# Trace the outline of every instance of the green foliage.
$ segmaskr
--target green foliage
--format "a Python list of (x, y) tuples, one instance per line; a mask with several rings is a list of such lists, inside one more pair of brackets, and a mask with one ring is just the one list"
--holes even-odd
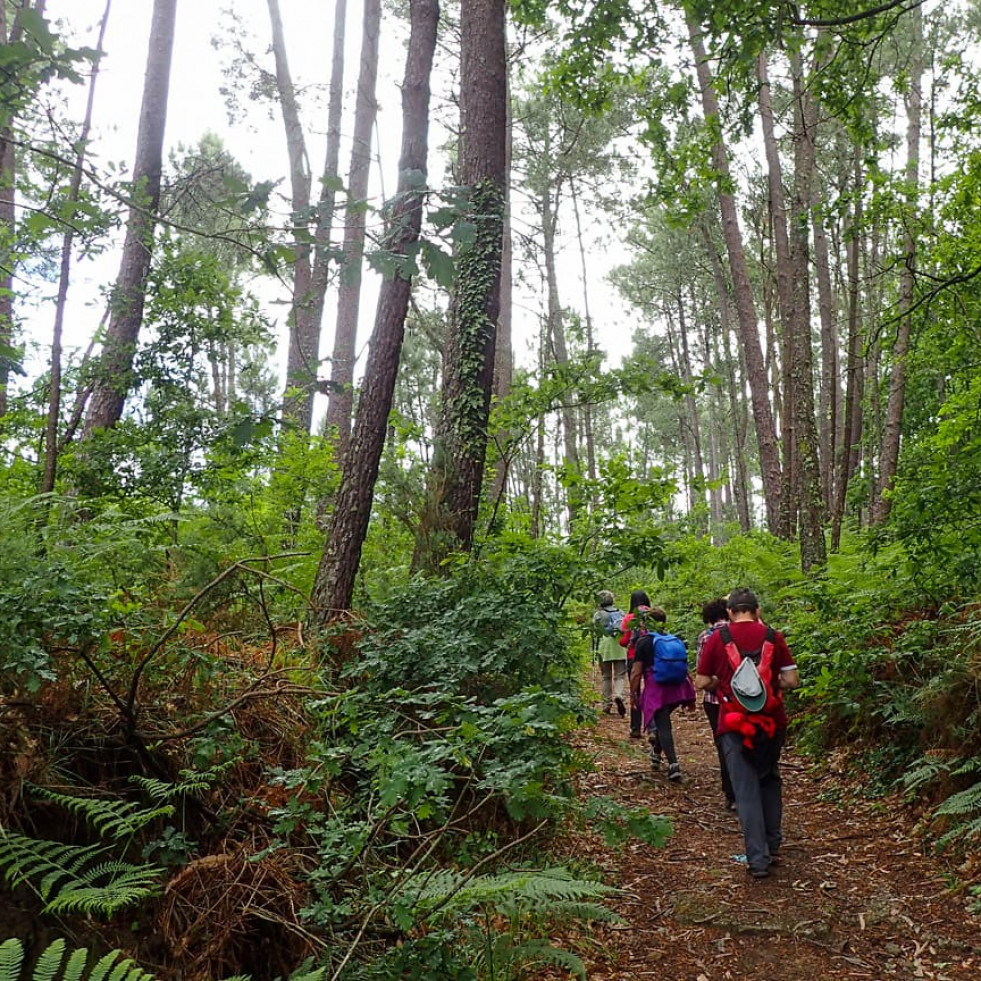
[[(465, 925), (463, 941), (473, 945), (483, 977), (510, 979), (518, 968), (536, 964), (556, 966), (585, 979), (585, 969), (580, 959), (570, 952), (556, 947), (543, 938), (525, 937), (529, 920), (547, 921), (556, 926), (573, 922), (619, 922), (619, 918), (596, 900), (608, 897), (618, 891), (599, 882), (575, 878), (564, 868), (547, 868), (485, 875), (438, 873), (427, 878), (421, 890), (411, 896), (410, 903), (426, 920), (460, 922)], [(502, 931), (490, 924), (502, 918), (509, 926)]]
[(89, 965), (89, 951), (85, 948), (76, 948), (66, 957), (66, 942), (61, 939), (55, 940), (39, 956), (33, 971), (29, 972), (24, 960), (24, 948), (20, 940), (9, 939), (0, 944), (0, 981), (53, 981), (57, 977), (62, 981), (153, 981), (153, 976), (141, 968), (131, 958), (125, 958), (119, 950), (112, 951)]
[(145, 808), (136, 802), (73, 796), (53, 791), (44, 787), (28, 786), (29, 792), (59, 805), (83, 820), (102, 836), (117, 839), (131, 838), (148, 825), (163, 817), (173, 816), (174, 806), (167, 804), (154, 808)]
[(0, 867), (8, 884), (13, 888), (28, 881), (36, 888), (46, 914), (79, 913), (108, 917), (121, 910), (143, 902), (158, 891), (162, 872), (161, 868), (151, 865), (138, 865), (107, 858), (108, 849), (100, 845), (80, 846), (31, 838), (6, 830), (0, 836)]
[(652, 847), (661, 847), (666, 843), (673, 831), (672, 823), (667, 817), (651, 814), (645, 807), (625, 810), (621, 804), (608, 797), (593, 797), (588, 800), (583, 811), (584, 818), (593, 823), (603, 836), (608, 847), (612, 849), (622, 848), (630, 839), (637, 839)]

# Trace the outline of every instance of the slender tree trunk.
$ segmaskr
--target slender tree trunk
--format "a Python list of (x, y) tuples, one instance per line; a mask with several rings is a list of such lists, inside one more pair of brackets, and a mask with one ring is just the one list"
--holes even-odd
[[(315, 624), (323, 625), (351, 606), (362, 547), (367, 533), (373, 497), (396, 381), (412, 282), (397, 273), (381, 286), (364, 382), (349, 452), (346, 456), (325, 549), (311, 593)], [(413, 0), (410, 6), (411, 29), (402, 92), (403, 128), (398, 187), (389, 218), (385, 247), (395, 255), (404, 255), (420, 234), (424, 194), (418, 175), (427, 173), (427, 147), (431, 73), (435, 49), (439, 11), (437, 0)]]
[(801, 563), (804, 573), (823, 565), (827, 559), (823, 525), (824, 503), (818, 454), (818, 435), (814, 399), (814, 382), (811, 331), (809, 237), (816, 161), (817, 109), (813, 91), (806, 86), (799, 53), (793, 51), (790, 55), (793, 75), (795, 120), (794, 189), (791, 210), (791, 252), (793, 276), (793, 306), (790, 327), (793, 333), (793, 405), (799, 478)]
[[(74, 226), (69, 220), (62, 241), (58, 289), (52, 337), (48, 409), (45, 434), (44, 464), (38, 492), (45, 494), (54, 490), (57, 472), (58, 452), (58, 434), (61, 406), (63, 328), (69, 287), (74, 236)], [(84, 161), (91, 127), (95, 95), (105, 34), (111, 7), (111, 0), (107, 0), (100, 24), (96, 50), (101, 55), (94, 61), (90, 79), (84, 120), (79, 136), (67, 203), (72, 207), (78, 202), (83, 173)]]
[(812, 219), (815, 270), (818, 290), (818, 303), (821, 328), (821, 375), (819, 409), (820, 458), (822, 491), (826, 513), (830, 514), (833, 500), (834, 462), (837, 456), (837, 449), (840, 366), (838, 348), (837, 302), (833, 290), (827, 237), (822, 219), (815, 209)]
[[(587, 256), (583, 236), (576, 180), (573, 176), (570, 180), (570, 191), (575, 220), (583, 290), (583, 305), (587, 347), (587, 352), (591, 357), (595, 351), (595, 342), (589, 300)], [(593, 403), (587, 399), (583, 412), (583, 431), (587, 460), (587, 476), (594, 486), (597, 476), (595, 445), (593, 429)], [(594, 512), (599, 504), (598, 498), (594, 495), (592, 505)]]
[[(498, 318), (493, 390), (495, 398), (500, 402), (510, 393), (513, 376), (512, 323), (513, 281), (513, 253), (511, 207), (511, 180), (513, 148), (513, 123), (510, 94), (510, 74), (511, 64), (509, 60), (508, 64), (507, 87), (505, 162), (505, 207), (502, 237), (500, 294), (500, 310)], [(510, 449), (505, 456), (505, 449), (512, 441), (514, 434), (510, 432), (502, 432), (497, 437), (502, 444), (491, 490), (491, 498), (495, 503), (495, 510), (506, 496)]]
[[(728, 252), (742, 353), (745, 360), (751, 394), (768, 525), (772, 532), (777, 530), (780, 510), (780, 492), (781, 470), (776, 430), (774, 424), (752, 288), (734, 196), (724, 189), (729, 180), (730, 173), (727, 152), (720, 136), (713, 148), (713, 163), (720, 180), (717, 196), (722, 217), (723, 232)], [(719, 108), (699, 27), (689, 14), (688, 23), (691, 45), (695, 58), (704, 114), (707, 120), (719, 120)]]
[(341, 272), (331, 371), (330, 390), (326, 420), (328, 430), (336, 430), (340, 458), (344, 458), (350, 433), (354, 393), (354, 367), (360, 299), (365, 232), (365, 216), (364, 203), (367, 197), (371, 158), (371, 135), (377, 113), (376, 89), (381, 8), (381, 0), (365, 0), (363, 16), (363, 37), (348, 188), (348, 204), (345, 215), (344, 264)]
[(792, 537), (797, 523), (798, 491), (796, 449), (797, 445), (794, 409), (793, 368), (795, 361), (793, 346), (794, 275), (787, 221), (787, 206), (784, 193), (783, 174), (776, 137), (765, 51), (757, 55), (758, 100), (767, 168), (769, 214), (775, 258), (777, 298), (783, 345), (782, 351), (784, 408), (781, 414), (781, 432), (783, 451), (783, 479), (779, 520), (779, 532), (782, 537)]
[(132, 366), (143, 315), (145, 286), (150, 265), (155, 219), (159, 207), (164, 133), (166, 122), (177, 0), (154, 0), (133, 177), (134, 201), (129, 213), (120, 267), (112, 297), (112, 307), (96, 379), (90, 398), (83, 431), (83, 438), (90, 438), (96, 430), (114, 427), (121, 417), (125, 399), (133, 385)]
[[(546, 274), (548, 321), (548, 334), (553, 362), (561, 368), (568, 365), (569, 358), (562, 307), (559, 292), (556, 267), (555, 236), (558, 219), (558, 189), (547, 184), (542, 193), (539, 203), (543, 226), (543, 252)], [(561, 410), (561, 419), (563, 442), (563, 465), (571, 475), (579, 475), (580, 467), (575, 410), (570, 403), (570, 398), (564, 400)], [(570, 528), (575, 524), (582, 503), (581, 496), (576, 486), (569, 486), (566, 491), (566, 499)], [(546, 143), (545, 156), (549, 156), (551, 147)]]
[(294, 230), (292, 247), (294, 252), (292, 297), (286, 382), (283, 404), (283, 420), (292, 424), (301, 432), (309, 432), (318, 359), (310, 309), (311, 273), (311, 253), (308, 235), (311, 186), (311, 175), (303, 131), (287, 56), (285, 38), (278, 0), (267, 0), (272, 32), (272, 40), (278, 96), (284, 123), (289, 164), (291, 199), (291, 220)]
[(832, 517), (832, 550), (837, 551), (840, 546), (841, 529), (846, 505), (848, 485), (856, 467), (857, 457), (853, 447), (861, 444), (861, 403), (864, 381), (860, 323), (861, 316), (860, 297), (861, 292), (859, 258), (862, 221), (862, 176), (860, 150), (856, 146), (854, 164), (853, 217), (845, 233), (848, 288), (847, 344), (843, 431), (838, 457), (838, 473), (835, 484), (835, 499)]
[(329, 277), (329, 266), (331, 259), (331, 238), (336, 201), (336, 193), (339, 174), (339, 158), (343, 104), (344, 51), (345, 47), (347, 0), (335, 0), (333, 35), (332, 66), (329, 90), (326, 148), (317, 213), (313, 267), (311, 277), (311, 294), (312, 317), (316, 332), (318, 360), (324, 306)]
[[(16, 151), (13, 138), (13, 116), (11, 115), (0, 129), (0, 234), (4, 240), (0, 250), (0, 346), (11, 347), (14, 339), (14, 280), (16, 221)], [(7, 4), (3, 2), (0, 6), (0, 40), (11, 45), (20, 41), (23, 31), (20, 19), (16, 14), (8, 32)], [(9, 370), (5, 359), (0, 359), (0, 419), (7, 414)], [(24, 0), (18, 5), (21, 9), (32, 8), (39, 13), (44, 14), (45, 0)]]
[(443, 388), (427, 510), (423, 520), (417, 556), (428, 570), (440, 570), (444, 558), (454, 550), (469, 552), (473, 544), (486, 453), (488, 411), (493, 378), (496, 327), (500, 301), (499, 289), (504, 207), (507, 72), (504, 0), (461, 0), (460, 141), (460, 178), (469, 195), (468, 215), (475, 227), (475, 239), (458, 253), (451, 323), (444, 358)]
[(722, 339), (728, 385), (727, 390), (732, 429), (734, 438), (734, 465), (733, 490), (740, 527), (743, 533), (749, 533), (752, 527), (749, 502), (750, 498), (745, 452), (746, 432), (742, 422), (741, 401), (741, 384), (737, 389), (736, 360), (733, 356), (730, 338), (733, 331), (731, 309), (730, 291), (722, 262), (708, 229), (702, 224), (700, 228), (703, 241), (711, 266), (718, 300)]
[(913, 31), (909, 78), (906, 181), (907, 212), (904, 222), (904, 243), (905, 261), (900, 280), (899, 322), (896, 342), (892, 353), (888, 400), (885, 419), (879, 473), (878, 489), (872, 515), (873, 522), (882, 523), (888, 518), (891, 505), (889, 494), (897, 473), (904, 411), (908, 360), (912, 328), (917, 253), (915, 231), (920, 158), (920, 143), (922, 120), (923, 30), (923, 15), (921, 5), (915, 5), (911, 12)]
[[(705, 469), (698, 406), (693, 390), (693, 376), (688, 339), (688, 327), (683, 298), (680, 291), (675, 298), (678, 315), (678, 326), (682, 374), (683, 379), (689, 390), (685, 396), (689, 430), (691, 435), (692, 460), (694, 468), (694, 483), (700, 512), (704, 510), (706, 484)], [(701, 531), (705, 531), (705, 515), (699, 513), (697, 526)]]

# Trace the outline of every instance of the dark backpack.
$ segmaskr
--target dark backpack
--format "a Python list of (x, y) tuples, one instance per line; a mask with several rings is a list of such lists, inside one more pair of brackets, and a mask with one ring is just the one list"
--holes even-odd
[(687, 651), (684, 641), (671, 633), (652, 633), (652, 640), (654, 657), (652, 672), (654, 681), (661, 684), (675, 684), (684, 681), (688, 673), (688, 658)]

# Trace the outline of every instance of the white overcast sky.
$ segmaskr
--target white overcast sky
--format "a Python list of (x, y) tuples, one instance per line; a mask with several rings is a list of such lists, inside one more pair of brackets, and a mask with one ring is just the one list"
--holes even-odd
[[(276, 107), (254, 105), (245, 120), (230, 126), (219, 90), (222, 65), (229, 55), (215, 50), (211, 39), (227, 29), (229, 6), (255, 40), (255, 51), (265, 53), (269, 45), (269, 18), (265, 0), (179, 0), (166, 136), (167, 148), (194, 143), (208, 130), (217, 133), (255, 179), (282, 180), (281, 190), (288, 195), (288, 166), (281, 118)], [(96, 94), (93, 150), (100, 160), (124, 161), (128, 173), (133, 158), (153, 0), (113, 0)], [(309, 157), (315, 175), (323, 166), (326, 92), (330, 72), (333, 3), (328, 0), (280, 0), (293, 81), (305, 90), (303, 105)], [(372, 197), (394, 190), (401, 130), (399, 84), (404, 67), (404, 26), (386, 13), (382, 27), (382, 53), (377, 91), (379, 100), (378, 145), (382, 167), (372, 175)], [(589, 258), (590, 304), (598, 341), (617, 362), (629, 347), (634, 324), (604, 279), (611, 267), (627, 258), (604, 227), (586, 218), (594, 241)], [(90, 316), (73, 318), (66, 341), (71, 348), (84, 348), (99, 317), (97, 293), (115, 278), (118, 255), (75, 270), (71, 302), (88, 304)], [(71, 43), (93, 45), (106, 0), (48, 0), (47, 13)], [(545, 300), (534, 286), (515, 291), (515, 345), (518, 362), (530, 368), (535, 362), (533, 341)], [(348, 0), (344, 134), (349, 134), (360, 54), (361, 2)], [(583, 292), (576, 245), (569, 240), (560, 259), (562, 303), (581, 311)], [(369, 276), (362, 302), (358, 344), (362, 354), (372, 326), (376, 286)], [(430, 181), (437, 185), (444, 177), (438, 149), (446, 134), (437, 127), (430, 140)], [(434, 118), (451, 118), (448, 94), (434, 85)], [(278, 321), (279, 337), (286, 337), (285, 306), (270, 303), (269, 314)], [(332, 344), (332, 303), (326, 307), (323, 352), (328, 353)], [(80, 85), (72, 95), (81, 116), (86, 92)], [(341, 176), (346, 176), (350, 149), (343, 145), (340, 161)]]

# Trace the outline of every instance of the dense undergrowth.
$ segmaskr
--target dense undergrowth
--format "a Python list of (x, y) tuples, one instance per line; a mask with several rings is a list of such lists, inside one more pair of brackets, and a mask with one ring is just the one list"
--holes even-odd
[[(518, 977), (523, 965), (553, 963), (581, 975), (576, 955), (547, 943), (556, 921), (611, 918), (600, 901), (610, 890), (596, 881), (569, 874), (549, 851), (550, 837), (567, 822), (587, 819), (575, 799), (573, 777), (583, 765), (567, 735), (593, 718), (582, 684), (585, 649), (562, 623), (563, 561), (533, 549), (461, 565), (450, 577), (389, 586), (382, 601), (317, 640), (307, 635), (299, 604), (310, 559), (296, 554), (230, 561), (163, 545), (162, 523), (107, 514), (78, 524), (71, 545), (38, 551), (33, 512), (26, 506), (8, 514), (8, 548), (0, 561), (0, 593), (5, 607), (0, 821), (0, 868), (9, 890), (0, 900), (0, 919), (35, 959), (53, 937), (64, 933), (101, 955), (116, 947), (157, 977), (218, 978), (247, 973), (257, 980), (300, 973), (340, 979)], [(663, 842), (667, 823), (643, 814), (622, 814), (593, 800), (587, 817), (618, 841), (628, 832)]]
[(28, 965), (58, 935), (91, 948), (91, 963), (115, 948), (161, 978), (274, 977), (512, 979), (546, 962), (580, 974), (576, 954), (547, 943), (557, 921), (607, 918), (605, 885), (565, 869), (549, 844), (567, 822), (589, 820), (615, 847), (630, 833), (657, 844), (670, 832), (666, 821), (575, 798), (575, 774), (586, 765), (569, 736), (594, 718), (583, 672), (589, 656), (585, 634), (595, 588), (646, 588), (680, 634), (694, 640), (702, 602), (741, 583), (758, 590), (768, 620), (786, 630), (805, 682), (794, 698), (793, 739), (819, 765), (832, 753), (862, 775), (865, 792), (892, 792), (911, 805), (926, 836), (959, 859), (962, 882), (978, 879), (970, 846), (981, 832), (981, 607), (962, 568), (948, 582), (900, 537), (853, 538), (816, 577), (799, 574), (795, 547), (765, 535), (737, 536), (720, 545), (698, 537), (659, 538), (653, 567), (617, 571), (618, 543), (593, 553), (506, 536), (441, 579), (413, 579), (398, 568), (363, 591), (363, 611), (317, 639), (306, 630), (304, 605), (316, 556), (300, 548), (250, 556), (231, 548), (218, 524), (184, 531), (180, 547), (166, 518), (104, 510), (70, 522), (68, 501), (56, 543), (39, 548), (36, 501), (7, 509), (0, 575), (3, 699), (0, 717), (0, 871), (8, 885), (0, 906), (6, 934), (26, 944)]

